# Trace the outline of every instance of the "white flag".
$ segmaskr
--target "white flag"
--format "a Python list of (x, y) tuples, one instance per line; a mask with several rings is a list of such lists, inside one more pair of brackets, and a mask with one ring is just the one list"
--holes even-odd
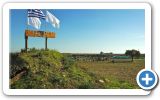
[(28, 17), (28, 25), (30, 25), (36, 28), (36, 29), (40, 29), (41, 23), (40, 19), (36, 17)]
[(60, 22), (58, 18), (57, 18), (52, 14), (48, 11), (46, 13), (46, 21), (52, 24), (54, 26), (52, 27), (59, 28), (60, 26)]

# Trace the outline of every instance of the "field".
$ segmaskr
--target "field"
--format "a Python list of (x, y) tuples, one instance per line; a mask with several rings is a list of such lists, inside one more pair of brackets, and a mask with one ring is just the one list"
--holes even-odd
[(113, 63), (105, 61), (91, 62), (78, 62), (78, 66), (84, 70), (88, 73), (94, 76), (98, 79), (100, 79), (97, 81), (102, 81), (102, 82), (105, 86), (105, 88), (112, 88), (110, 89), (117, 88), (138, 88), (138, 86), (136, 82), (136, 76), (139, 71), (144, 68), (144, 60), (134, 60), (134, 62), (121, 62)]
[(114, 63), (110, 61), (78, 61), (74, 59), (71, 55), (63, 54), (55, 50), (40, 50), (32, 49), (27, 52), (14, 53), (10, 54), (10, 88), (15, 89), (134, 89), (139, 88), (137, 84), (135, 79), (138, 72), (142, 69), (143, 69), (145, 64), (144, 59), (134, 59), (133, 63), (132, 61), (116, 62)]

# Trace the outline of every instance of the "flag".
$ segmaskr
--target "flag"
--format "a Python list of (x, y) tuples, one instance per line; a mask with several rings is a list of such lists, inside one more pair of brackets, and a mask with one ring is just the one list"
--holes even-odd
[(52, 14), (48, 11), (46, 11), (46, 21), (52, 24), (53, 27), (58, 28), (60, 27), (60, 22), (58, 18), (57, 18)]
[(40, 19), (45, 19), (45, 16), (41, 10), (37, 9), (28, 9), (28, 25), (30, 25), (36, 28), (36, 29), (40, 29), (41, 23)]
[(28, 9), (28, 17), (35, 17), (43, 19), (45, 19), (45, 16), (43, 12), (41, 11), (43, 10), (35, 9)]
[(40, 29), (41, 23), (40, 19), (36, 17), (28, 17), (28, 25), (30, 25), (37, 29)]

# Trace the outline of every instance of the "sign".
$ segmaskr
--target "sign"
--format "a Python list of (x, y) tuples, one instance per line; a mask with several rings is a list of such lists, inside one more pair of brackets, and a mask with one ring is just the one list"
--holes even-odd
[(42, 37), (51, 38), (55, 38), (55, 33), (54, 32), (50, 32), (40, 31), (26, 30), (25, 31), (25, 36), (29, 37), (27, 36), (34, 37)]

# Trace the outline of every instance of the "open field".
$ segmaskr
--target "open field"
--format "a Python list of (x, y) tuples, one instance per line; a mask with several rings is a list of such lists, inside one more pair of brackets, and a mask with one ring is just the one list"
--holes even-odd
[(96, 77), (97, 79), (102, 80), (104, 81), (105, 87), (106, 88), (138, 88), (138, 86), (136, 82), (136, 76), (139, 71), (144, 68), (145, 64), (144, 60), (142, 59), (140, 60), (134, 60), (134, 62), (126, 62), (120, 63), (122, 62), (113, 63), (105, 61), (91, 62), (78, 62), (78, 66), (84, 70), (88, 73)]

